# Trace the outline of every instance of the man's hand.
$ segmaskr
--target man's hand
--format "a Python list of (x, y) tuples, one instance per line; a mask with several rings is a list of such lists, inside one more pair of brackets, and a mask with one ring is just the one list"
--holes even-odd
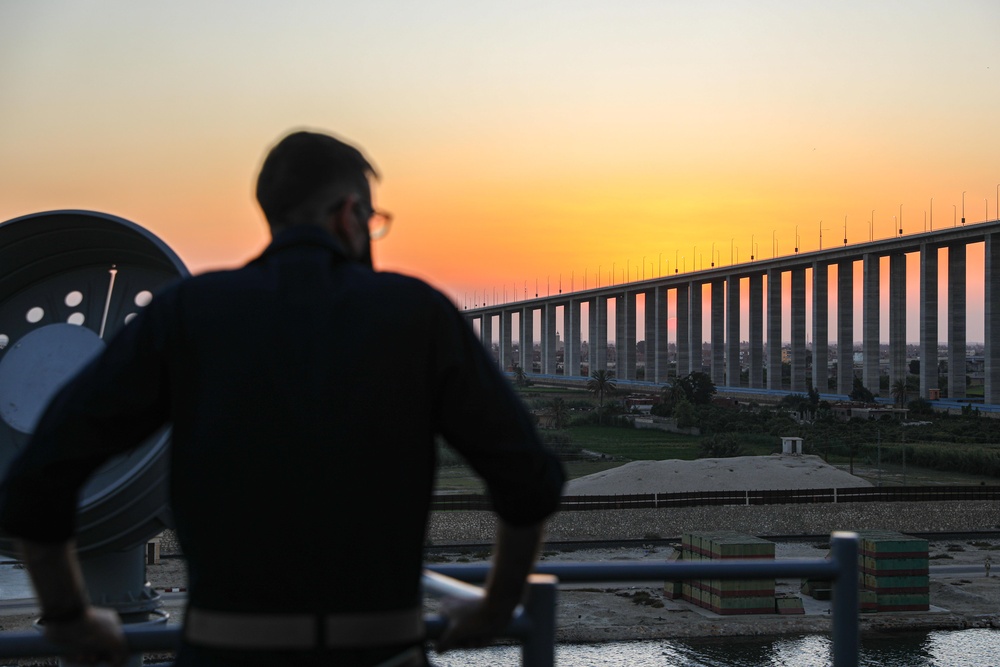
[(485, 645), (509, 623), (516, 608), (523, 598), (527, 578), (534, 563), (541, 539), (543, 527), (541, 523), (527, 526), (516, 527), (499, 520), (494, 559), (483, 598), (471, 600), (446, 599), (442, 603), (442, 613), (449, 618), (449, 624), (438, 643), (438, 651), (445, 651), (452, 648), (477, 647)]
[(448, 624), (437, 644), (438, 653), (457, 648), (478, 648), (486, 645), (507, 626), (512, 617), (512, 608), (498, 609), (485, 598), (472, 600), (452, 598), (442, 600), (441, 613), (448, 618)]
[(72, 663), (95, 664), (103, 661), (114, 667), (122, 667), (129, 655), (120, 620), (117, 613), (110, 609), (88, 607), (79, 619), (67, 622), (49, 622), (44, 625), (44, 634), (46, 638), (60, 646), (67, 661)]

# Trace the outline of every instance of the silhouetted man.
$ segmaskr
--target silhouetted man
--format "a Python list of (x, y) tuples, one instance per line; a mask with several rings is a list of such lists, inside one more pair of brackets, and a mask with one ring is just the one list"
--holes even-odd
[[(497, 553), (484, 601), (454, 605), (442, 648), (480, 644), (504, 626), (519, 602), (538, 547), (543, 521), (557, 507), (563, 476), (560, 464), (541, 447), (523, 408), (460, 314), (444, 296), (417, 279), (372, 270), (370, 239), (384, 233), (390, 217), (374, 209), (369, 180), (376, 173), (359, 150), (323, 133), (295, 132), (278, 143), (264, 160), (256, 194), (274, 238), (262, 255), (238, 270), (206, 274), (179, 282), (156, 297), (51, 403), (25, 453), (12, 465), (5, 487), (0, 526), (23, 541), (24, 557), (39, 595), (48, 636), (65, 644), (76, 659), (122, 658), (124, 649), (116, 616), (88, 604), (73, 545), (77, 493), (88, 475), (110, 457), (136, 446), (163, 423), (172, 423), (171, 502), (189, 570), (189, 604), (177, 665), (227, 664), (424, 665), (419, 583), (426, 521), (433, 482), (436, 436), (443, 436), (485, 480), (499, 518)], [(262, 573), (255, 558), (233, 558), (251, 534), (282, 566)]]

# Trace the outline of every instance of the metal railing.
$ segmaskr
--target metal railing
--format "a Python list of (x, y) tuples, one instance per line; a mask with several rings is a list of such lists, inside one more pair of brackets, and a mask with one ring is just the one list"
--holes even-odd
[[(829, 559), (742, 560), (648, 563), (539, 563), (530, 579), (528, 595), (502, 636), (522, 642), (522, 667), (553, 667), (555, 663), (556, 607), (558, 581), (571, 582), (721, 579), (764, 579), (784, 577), (802, 577), (832, 581), (832, 667), (857, 667), (860, 641), (859, 620), (858, 564), (859, 542), (857, 533), (835, 532), (831, 537)], [(482, 589), (464, 582), (484, 581), (489, 570), (489, 565), (471, 564), (467, 565), (435, 565), (424, 574), (424, 590), (433, 595), (469, 598), (483, 596)], [(59, 655), (59, 648), (36, 632), (0, 632), (0, 659)], [(180, 627), (126, 626), (125, 633), (129, 648), (135, 653), (174, 650), (180, 641)], [(425, 617), (428, 639), (440, 637), (448, 622), (438, 614)]]

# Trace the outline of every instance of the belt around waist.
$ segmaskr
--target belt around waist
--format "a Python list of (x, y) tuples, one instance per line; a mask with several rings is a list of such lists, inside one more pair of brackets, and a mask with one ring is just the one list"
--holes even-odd
[(191, 608), (186, 612), (184, 634), (186, 641), (208, 647), (239, 649), (273, 649), (353, 648), (396, 645), (422, 641), (425, 635), (422, 610), (418, 607), (410, 609), (373, 612), (345, 613), (320, 615), (289, 613), (250, 613), (221, 611)]

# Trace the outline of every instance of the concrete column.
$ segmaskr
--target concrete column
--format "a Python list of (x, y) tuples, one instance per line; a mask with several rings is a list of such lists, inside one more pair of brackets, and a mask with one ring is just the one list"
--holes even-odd
[(780, 269), (768, 269), (767, 274), (768, 283), (767, 292), (767, 302), (768, 306), (767, 321), (767, 349), (768, 353), (767, 368), (767, 388), (771, 390), (782, 390), (781, 342), (782, 304), (781, 273)]
[(703, 294), (702, 283), (692, 281), (689, 285), (689, 310), (690, 314), (689, 321), (690, 367), (688, 372), (704, 372), (703, 347)]
[(513, 357), (512, 322), (513, 311), (505, 310), (501, 312), (500, 321), (500, 357), (499, 361), (501, 370), (507, 371), (511, 370), (515, 362)]
[(543, 312), (541, 354), (541, 371), (543, 374), (554, 375), (556, 372), (557, 361), (556, 357), (557, 347), (556, 304), (548, 302), (543, 305)]
[(820, 262), (814, 262), (812, 266), (813, 290), (812, 350), (813, 354), (812, 371), (813, 385), (819, 392), (824, 393), (829, 392), (828, 379), (829, 340), (828, 321), (829, 314), (828, 299), (828, 264)]
[(676, 351), (677, 359), (675, 372), (677, 377), (681, 377), (690, 372), (690, 336), (689, 323), (690, 319), (689, 304), (689, 285), (683, 285), (676, 288), (676, 321), (675, 325), (676, 337)]
[(862, 377), (863, 384), (875, 395), (879, 395), (879, 381), (880, 371), (879, 367), (880, 345), (880, 256), (873, 253), (865, 253), (863, 260), (863, 288)]
[(668, 316), (667, 287), (662, 285), (646, 292), (646, 358), (645, 379), (660, 384), (667, 382), (668, 377), (669, 354), (668, 349)]
[(496, 361), (496, 357), (493, 351), (493, 316), (491, 312), (482, 313), (481, 319), (480, 332), (481, 340), (490, 358)]
[(806, 295), (805, 267), (793, 268), (791, 274), (791, 391), (797, 393), (805, 393), (808, 389), (806, 379)]
[(948, 397), (953, 399), (966, 398), (966, 244), (960, 242), (949, 246), (948, 251)]
[(608, 324), (607, 319), (607, 312), (608, 308), (607, 297), (599, 296), (595, 298), (590, 317), (594, 327), (594, 335), (590, 347), (591, 362), (590, 369), (592, 375), (595, 370), (607, 370), (607, 346), (608, 342), (607, 335)]
[(636, 292), (627, 292), (616, 297), (616, 327), (617, 377), (631, 380), (635, 379), (636, 363)]
[(1000, 335), (1000, 285), (994, 281), (1000, 280), (1000, 233), (993, 232), (985, 235), (985, 252), (984, 335), (985, 374), (984, 381), (984, 404), (1000, 404), (1000, 340), (996, 340)]
[(520, 334), (519, 351), (520, 360), (519, 364), (525, 373), (533, 373), (533, 355), (534, 343), (533, 339), (534, 331), (534, 309), (531, 307), (526, 307), (521, 310), (520, 325)]
[(725, 386), (725, 301), (724, 280), (720, 278), (711, 281), (711, 299), (710, 316), (711, 330), (710, 334), (711, 344), (711, 374), (712, 382), (717, 386)]
[(763, 371), (763, 352), (764, 348), (763, 337), (763, 273), (754, 273), (749, 276), (749, 386), (753, 388), (764, 388)]
[(736, 275), (729, 275), (726, 280), (727, 291), (726, 342), (726, 370), (725, 385), (732, 387), (741, 387), (740, 330), (741, 299), (740, 290), (740, 277)]
[(853, 268), (853, 260), (841, 260), (838, 264), (838, 320), (837, 324), (838, 332), (838, 394), (850, 394), (853, 389)]
[(939, 388), (938, 355), (938, 247), (924, 243), (920, 247), (920, 396), (925, 399), (930, 399), (930, 390)]
[(890, 394), (893, 385), (899, 381), (906, 381), (908, 371), (906, 357), (906, 308), (906, 255), (901, 252), (890, 255), (890, 270), (889, 332), (889, 366)]
[[(588, 305), (588, 321), (586, 329), (587, 350), (588, 350), (586, 359), (587, 369), (585, 373), (581, 370), (584, 375), (589, 377), (596, 367), (596, 340), (597, 336), (596, 315), (596, 300), (593, 298), (585, 300)], [(581, 353), (581, 365), (584, 361)]]
[(564, 340), (564, 375), (572, 377), (581, 376), (581, 301), (574, 299), (567, 304), (565, 312), (566, 322)]

